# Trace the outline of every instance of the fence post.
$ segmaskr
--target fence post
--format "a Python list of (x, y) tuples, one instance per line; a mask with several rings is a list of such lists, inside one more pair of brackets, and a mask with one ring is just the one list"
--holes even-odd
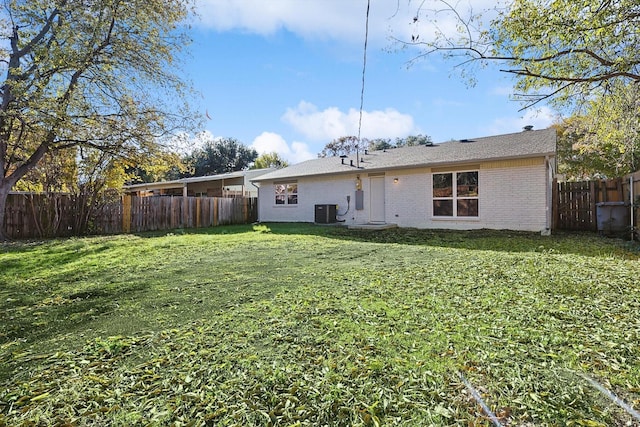
[(196, 200), (196, 225), (195, 223), (196, 228), (199, 228), (201, 225), (201, 215), (200, 211), (201, 203), (200, 197), (197, 197)]
[(597, 206), (596, 206), (599, 201), (597, 196), (596, 187), (596, 181), (590, 181), (591, 213), (591, 221), (592, 227), (590, 228), (594, 231), (597, 231)]
[(187, 184), (185, 183), (183, 188), (182, 205), (182, 228), (188, 228), (188, 193)]
[(213, 226), (217, 226), (218, 224), (218, 197), (214, 198), (214, 203), (213, 222)]
[(130, 233), (131, 227), (131, 201), (132, 195), (122, 195), (122, 229), (124, 233)]

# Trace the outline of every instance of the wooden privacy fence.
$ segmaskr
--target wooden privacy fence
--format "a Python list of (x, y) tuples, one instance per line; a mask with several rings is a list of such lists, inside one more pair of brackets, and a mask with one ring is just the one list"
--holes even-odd
[(597, 180), (577, 182), (560, 182), (554, 181), (553, 202), (553, 219), (554, 229), (563, 230), (598, 231), (597, 213), (599, 203), (619, 202), (625, 204), (633, 215), (636, 231), (638, 227), (640, 200), (640, 171), (625, 177), (607, 180)]
[[(257, 199), (253, 198), (181, 197), (138, 197), (124, 196), (122, 202), (123, 217), (121, 233), (162, 230), (180, 228), (194, 228), (236, 224), (244, 224), (253, 222), (257, 220)], [(115, 212), (116, 219), (119, 212)]]
[(14, 239), (40, 237), (62, 237), (74, 235), (77, 228), (80, 215), (77, 208), (79, 200), (76, 196), (63, 194), (34, 194), (30, 193), (18, 194), (14, 193), (8, 195), (5, 211), (5, 232), (8, 237)]
[[(191, 228), (250, 223), (257, 221), (257, 198), (183, 197), (141, 197), (123, 196), (118, 200), (106, 203), (97, 203), (91, 211), (74, 196), (59, 194), (54, 195), (32, 194), (9, 194), (5, 216), (5, 232), (11, 238), (27, 238), (60, 237), (88, 234), (111, 234), (165, 230), (180, 228)], [(87, 221), (82, 222), (83, 216)]]

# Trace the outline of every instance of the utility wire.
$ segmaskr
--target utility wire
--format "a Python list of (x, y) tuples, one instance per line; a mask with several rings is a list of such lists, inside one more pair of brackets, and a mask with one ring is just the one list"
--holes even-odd
[(608, 390), (597, 382), (589, 377), (583, 374), (578, 374), (583, 378), (591, 384), (595, 388), (610, 399), (613, 402), (622, 408), (637, 421), (640, 421), (640, 413), (634, 409), (626, 403), (616, 395)]
[(460, 378), (473, 397), (476, 401), (481, 407), (489, 419), (494, 425), (496, 427), (503, 427), (503, 425), (498, 418), (491, 410), (483, 400), (480, 395), (471, 384), (464, 376), (461, 372), (457, 372)]
[[(362, 81), (360, 101), (359, 119), (358, 130), (358, 145), (360, 145), (362, 120), (364, 99), (365, 81), (367, 54), (368, 34), (369, 26), (370, 0), (367, 0), (366, 19), (365, 33), (364, 48), (363, 67), (362, 72)], [(359, 151), (359, 148), (355, 151), (357, 155)], [(359, 163), (356, 165), (359, 166)]]

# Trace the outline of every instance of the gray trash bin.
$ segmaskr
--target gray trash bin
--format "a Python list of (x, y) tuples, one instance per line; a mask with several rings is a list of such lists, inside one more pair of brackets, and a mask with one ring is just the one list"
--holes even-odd
[(596, 204), (597, 224), (598, 232), (607, 235), (621, 235), (630, 230), (630, 213), (629, 204), (625, 202), (601, 202)]

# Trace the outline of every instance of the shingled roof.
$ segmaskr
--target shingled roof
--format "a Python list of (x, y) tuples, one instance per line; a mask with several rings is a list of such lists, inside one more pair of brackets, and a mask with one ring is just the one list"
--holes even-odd
[(361, 152), (357, 158), (355, 153), (343, 159), (339, 157), (332, 157), (313, 159), (262, 175), (251, 180), (255, 182), (323, 175), (347, 174), (356, 171), (376, 172), (419, 167), (438, 167), (459, 164), (465, 164), (496, 160), (503, 160), (555, 155), (556, 151), (556, 129), (546, 129), (544, 130), (527, 130), (522, 132), (488, 137), (474, 138), (446, 142), (425, 146), (424, 145), (390, 149), (382, 151), (370, 151), (365, 154)]

